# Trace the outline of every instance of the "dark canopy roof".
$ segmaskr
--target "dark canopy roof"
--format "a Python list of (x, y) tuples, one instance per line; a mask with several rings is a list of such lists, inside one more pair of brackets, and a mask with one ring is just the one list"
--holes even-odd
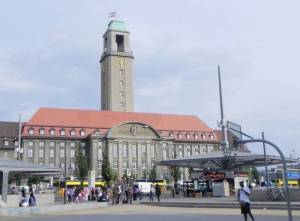
[(42, 165), (31, 163), (23, 161), (10, 159), (4, 158), (0, 158), (0, 171), (13, 172), (27, 173), (44, 174), (59, 174), (63, 171), (59, 168), (49, 167)]
[[(184, 158), (175, 159), (169, 160), (165, 160), (158, 162), (158, 165), (169, 166), (189, 167), (194, 168), (199, 168), (211, 170), (231, 170), (245, 166), (253, 166), (257, 167), (266, 165), (265, 164), (264, 154), (256, 154), (248, 152), (232, 151), (230, 152), (229, 156), (226, 156), (223, 151), (215, 151), (206, 154), (195, 156)], [(281, 157), (275, 156), (267, 155), (267, 159), (268, 165), (274, 165), (281, 164)], [(289, 163), (296, 162), (290, 159), (286, 159), (286, 162)]]

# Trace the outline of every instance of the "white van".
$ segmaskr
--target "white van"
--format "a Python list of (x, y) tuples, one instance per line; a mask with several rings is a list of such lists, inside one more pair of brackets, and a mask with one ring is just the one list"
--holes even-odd
[(144, 194), (149, 194), (151, 188), (151, 184), (153, 183), (149, 182), (142, 182), (136, 181), (138, 182), (133, 182), (133, 186), (134, 185), (138, 186), (139, 190), (140, 191)]

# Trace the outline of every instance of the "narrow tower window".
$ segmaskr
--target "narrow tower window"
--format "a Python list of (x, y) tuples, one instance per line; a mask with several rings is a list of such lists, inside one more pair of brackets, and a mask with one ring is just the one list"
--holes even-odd
[(122, 35), (116, 35), (117, 50), (117, 52), (124, 52), (124, 36)]

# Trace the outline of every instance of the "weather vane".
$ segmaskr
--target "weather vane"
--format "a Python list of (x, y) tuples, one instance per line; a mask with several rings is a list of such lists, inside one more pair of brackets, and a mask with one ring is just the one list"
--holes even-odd
[(112, 20), (116, 20), (117, 15), (117, 11), (115, 10), (111, 12), (108, 14), (109, 19), (110, 18), (112, 18)]

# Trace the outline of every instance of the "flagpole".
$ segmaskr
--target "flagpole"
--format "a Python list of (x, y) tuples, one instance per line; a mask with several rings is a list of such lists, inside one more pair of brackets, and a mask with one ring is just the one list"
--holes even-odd
[(20, 160), (21, 156), (20, 158), (21, 144), (21, 128), (22, 130), (21, 125), (21, 114), (19, 114), (19, 126), (18, 141), (18, 145), (17, 156), (17, 160)]

